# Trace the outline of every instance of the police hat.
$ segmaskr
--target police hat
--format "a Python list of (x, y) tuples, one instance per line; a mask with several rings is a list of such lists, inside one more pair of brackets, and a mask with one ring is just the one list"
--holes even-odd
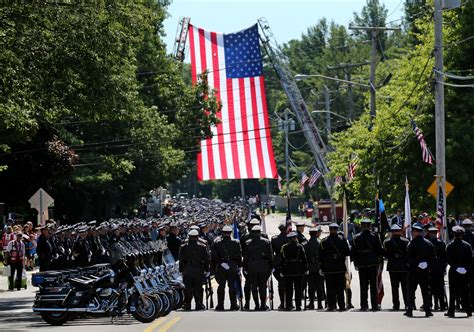
[(278, 229), (281, 230), (286, 229), (287, 225), (286, 227), (286, 223), (281, 223), (278, 225)]
[(362, 225), (363, 224), (372, 224), (372, 221), (369, 219), (365, 218), (360, 221)]
[(338, 229), (339, 227), (340, 226), (336, 223), (331, 223), (330, 225), (329, 223), (329, 228), (332, 229)]
[(454, 226), (452, 230), (455, 233), (464, 233), (465, 231), (465, 229), (461, 226)]
[(433, 225), (432, 227), (431, 225), (428, 229), (429, 232), (438, 232), (438, 228)]
[(401, 229), (401, 227), (397, 224), (395, 224), (391, 226), (390, 231), (400, 231)]
[(232, 232), (232, 228), (229, 226), (225, 226), (222, 228), (222, 232)]
[(318, 225), (319, 226), (311, 227), (309, 229), (310, 234), (312, 232), (319, 232), (321, 231), (321, 227)]
[(287, 235), (287, 238), (292, 238), (297, 237), (297, 233), (293, 231), (291, 233), (290, 231)]
[(463, 220), (462, 223), (463, 226), (468, 226), (472, 225), (472, 221), (469, 219), (467, 218)]
[(258, 219), (254, 218), (252, 219), (251, 219), (249, 223), (251, 224), (249, 225), (260, 225), (260, 223)]
[(296, 222), (296, 224), (297, 227), (303, 226), (306, 226), (306, 223), (303, 221), (300, 221)]
[(258, 232), (262, 230), (261, 226), (257, 225), (256, 225), (252, 227), (251, 231), (254, 232)]
[(198, 226), (199, 228), (203, 228), (207, 226), (207, 223), (205, 222), (201, 222), (203, 223), (199, 223)]
[(412, 229), (417, 231), (421, 231), (420, 232), (424, 230), (423, 224), (422, 224), (418, 222), (416, 223), (413, 225), (412, 224)]
[(197, 230), (193, 229), (191, 230), (190, 230), (188, 234), (191, 238), (193, 236), (198, 236), (199, 234), (199, 232)]
[(190, 228), (190, 229), (195, 230), (199, 230), (199, 227), (196, 225), (192, 225)]

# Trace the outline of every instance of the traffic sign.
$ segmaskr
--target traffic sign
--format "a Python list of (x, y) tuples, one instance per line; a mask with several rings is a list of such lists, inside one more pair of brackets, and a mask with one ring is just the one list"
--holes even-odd
[[(427, 190), (427, 192), (431, 194), (436, 200), (437, 197), (437, 190), (438, 182), (439, 181), (435, 180), (433, 182)], [(454, 188), (454, 186), (450, 183), (447, 180), (446, 182), (445, 189), (446, 197), (451, 193)]]
[(37, 210), (38, 212), (38, 224), (43, 226), (47, 217), (47, 213), (45, 213), (50, 205), (54, 203), (54, 199), (45, 191), (41, 188), (27, 201), (30, 203), (31, 207)]

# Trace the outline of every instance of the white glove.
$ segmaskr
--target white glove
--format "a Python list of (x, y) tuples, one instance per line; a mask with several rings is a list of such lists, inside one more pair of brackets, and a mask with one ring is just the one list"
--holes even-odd
[(221, 263), (221, 267), (225, 269), (225, 270), (229, 270), (230, 268), (230, 267), (227, 263), (223, 262), (225, 263)]
[(323, 271), (320, 269), (319, 272), (320, 276), (324, 276), (325, 275)]
[(466, 269), (462, 267), (458, 267), (456, 270), (456, 272), (463, 275), (467, 273), (467, 270)]
[(418, 265), (419, 268), (423, 270), (425, 270), (428, 266), (427, 262), (420, 262)]
[(309, 271), (307, 271), (306, 270), (305, 275), (309, 275)]

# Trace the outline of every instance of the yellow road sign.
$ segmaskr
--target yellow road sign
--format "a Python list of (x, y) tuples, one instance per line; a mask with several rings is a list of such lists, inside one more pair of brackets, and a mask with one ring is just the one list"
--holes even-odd
[[(433, 182), (427, 190), (427, 192), (431, 194), (434, 198), (437, 198), (437, 188), (438, 182), (439, 181), (435, 180)], [(454, 188), (454, 186), (450, 183), (447, 180), (446, 182), (445, 189), (446, 197), (451, 193)]]

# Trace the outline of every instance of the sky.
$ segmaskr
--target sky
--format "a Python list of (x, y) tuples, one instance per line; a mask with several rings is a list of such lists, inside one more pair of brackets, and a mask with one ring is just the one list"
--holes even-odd
[[(186, 16), (191, 17), (191, 21), (194, 25), (211, 31), (229, 33), (241, 30), (256, 23), (261, 16), (266, 18), (278, 43), (282, 44), (292, 39), (299, 39), (302, 33), (306, 31), (308, 27), (317, 23), (319, 19), (324, 17), (331, 21), (347, 26), (353, 17), (354, 12), (360, 12), (367, 0), (173, 0), (168, 10), (170, 16), (165, 20), (164, 25), (167, 36), (165, 37), (168, 53), (172, 52), (177, 28), (180, 17)], [(396, 20), (403, 16), (403, 6), (404, 0), (380, 0), (388, 10), (388, 21)]]

